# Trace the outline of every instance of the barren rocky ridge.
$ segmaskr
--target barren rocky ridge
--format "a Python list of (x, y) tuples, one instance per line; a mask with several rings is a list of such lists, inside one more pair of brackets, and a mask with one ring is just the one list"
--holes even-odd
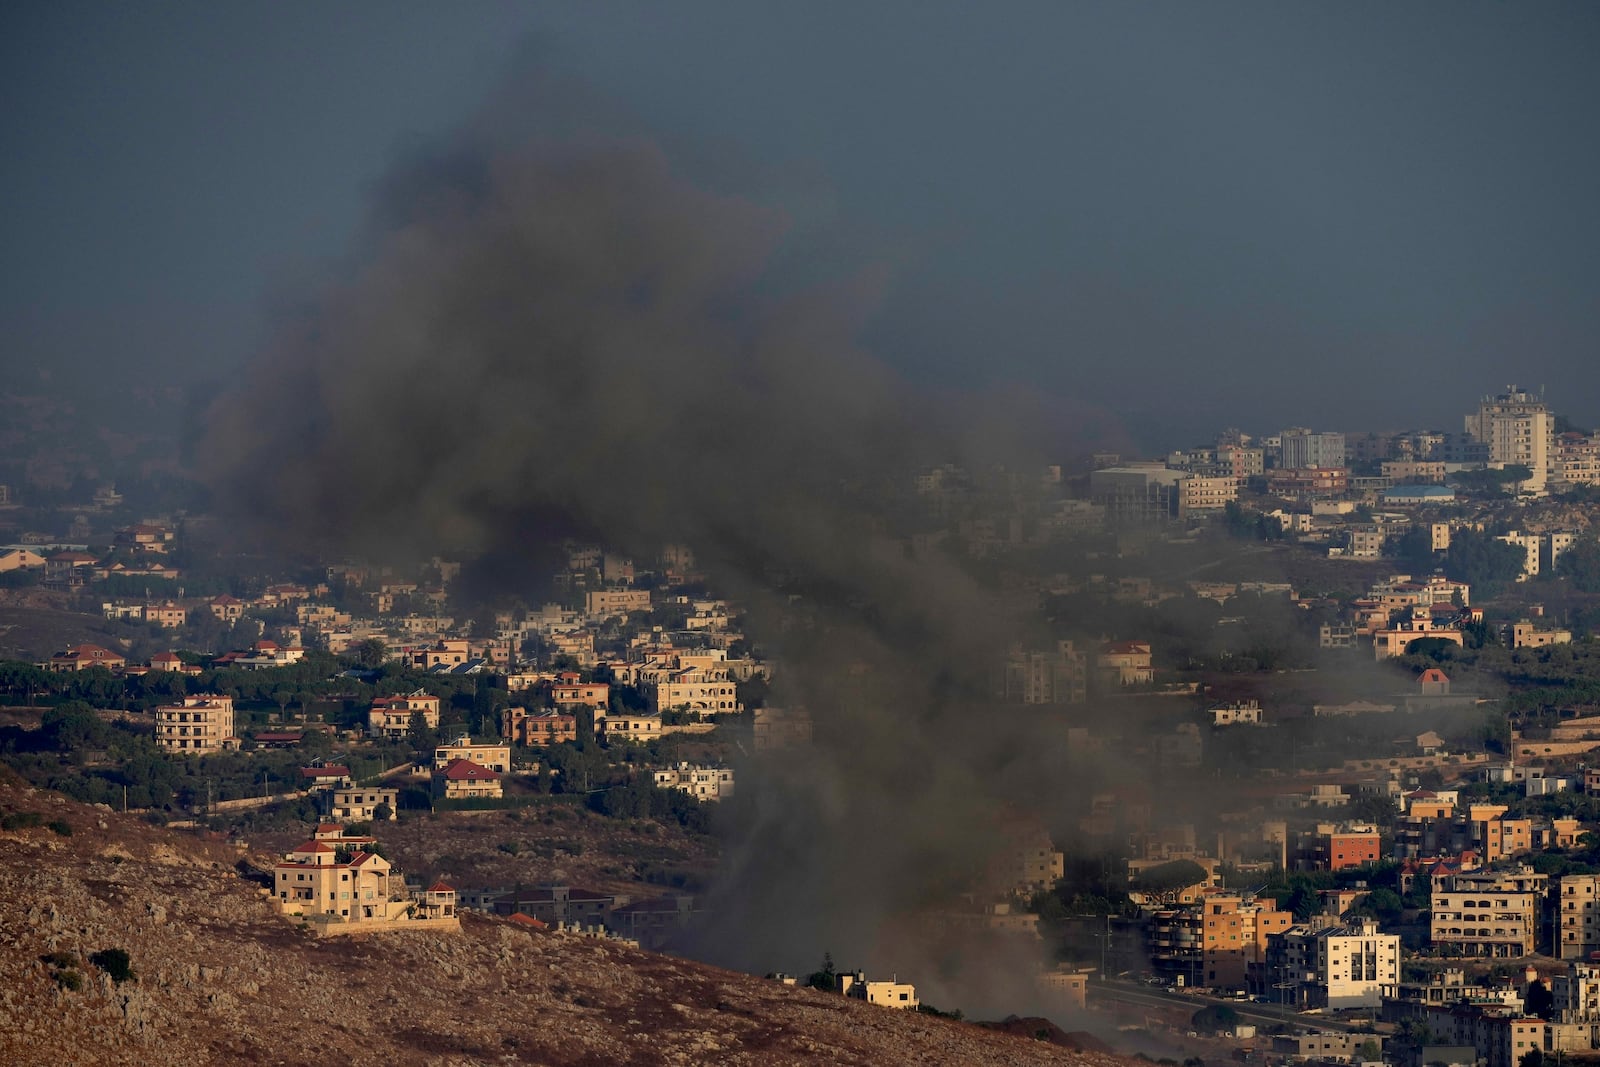
[[(317, 940), (272, 914), (257, 888), (235, 869), (244, 852), (235, 843), (149, 826), (132, 817), (81, 805), (7, 778), (0, 782), (0, 814), (38, 813), (40, 820), (11, 818), (0, 840), (0, 1060), (18, 1065), (159, 1062), (170, 1065), (229, 1063), (546, 1064), (552, 1065), (756, 1063), (1074, 1064), (1107, 1067), (1127, 1062), (925, 1015), (897, 1012), (598, 940), (527, 930), (504, 921), (468, 915), (459, 934), (419, 932)], [(134, 977), (119, 983), (89, 958), (110, 949), (125, 950)]]

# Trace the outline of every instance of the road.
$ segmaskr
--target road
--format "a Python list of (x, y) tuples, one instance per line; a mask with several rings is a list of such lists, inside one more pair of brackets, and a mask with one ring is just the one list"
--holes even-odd
[(1087, 991), (1091, 1001), (1097, 998), (1144, 1006), (1169, 1009), (1186, 1008), (1192, 1013), (1213, 1005), (1230, 1007), (1244, 1020), (1262, 1025), (1286, 1024), (1307, 1029), (1354, 1031), (1371, 1027), (1375, 1014), (1358, 1019), (1345, 1019), (1325, 1014), (1304, 1014), (1289, 1008), (1260, 1003), (1195, 994), (1176, 993), (1140, 984), (1112, 980), (1103, 982), (1090, 982)]

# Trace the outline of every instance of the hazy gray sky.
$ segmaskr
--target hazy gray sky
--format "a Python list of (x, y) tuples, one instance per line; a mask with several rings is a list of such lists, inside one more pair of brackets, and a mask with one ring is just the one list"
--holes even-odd
[(749, 4), (126, 4), (31, 2), (0, 10), (0, 184), (6, 195), (0, 279), (0, 362), (13, 380), (103, 372), (164, 378), (225, 371), (257, 347), (272, 310), (341, 275), (374, 185), (398, 156), (465, 119), (522, 58), (582, 81), (670, 144), (695, 146), (699, 171), (759, 186), (793, 213), (812, 243), (888, 265), (888, 283), (865, 340), (892, 364), (936, 385), (1023, 383), (1118, 413), (1151, 445), (1174, 445), (1218, 427), (1455, 428), (1477, 395), (1511, 381), (1548, 388), (1555, 407), (1582, 423), (1600, 422), (1600, 10), (1591, 3)]

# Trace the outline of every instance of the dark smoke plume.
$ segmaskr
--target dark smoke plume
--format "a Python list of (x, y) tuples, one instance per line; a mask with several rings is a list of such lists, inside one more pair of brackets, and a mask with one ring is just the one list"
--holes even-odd
[(959, 435), (928, 430), (913, 388), (851, 340), (875, 281), (871, 270), (834, 285), (795, 290), (778, 267), (791, 235), (783, 210), (687, 179), (649, 139), (546, 132), (482, 118), (464, 134), (398, 168), (379, 194), (369, 246), (344, 286), (323, 295), (253, 366), (245, 385), (215, 408), (205, 452), (213, 486), (236, 509), (287, 541), (369, 554), (517, 555), (564, 536), (587, 536), (649, 558), (666, 542), (687, 542), (717, 590), (750, 606), (752, 636), (782, 661), (779, 700), (813, 710), (818, 738), (810, 754), (747, 768), (702, 949), (710, 957), (752, 969), (805, 965), (830, 948), (842, 962), (912, 971), (908, 946), (926, 940), (900, 920), (915, 908), (947, 903), (986, 862), (1005, 782), (1040, 785), (1041, 740), (975, 720), (1014, 625), (992, 596), (944, 557), (912, 554), (889, 512), (920, 460), (960, 458)]

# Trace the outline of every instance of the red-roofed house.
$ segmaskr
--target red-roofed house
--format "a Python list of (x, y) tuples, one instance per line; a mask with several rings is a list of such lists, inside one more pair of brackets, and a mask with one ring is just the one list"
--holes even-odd
[(304, 731), (261, 731), (255, 734), (252, 739), (258, 748), (286, 748), (293, 747), (301, 743), (304, 737)]
[(427, 889), (416, 894), (417, 908), (417, 917), (425, 919), (436, 918), (452, 918), (457, 916), (457, 891), (441, 879)]
[(349, 767), (340, 765), (324, 765), (301, 768), (300, 775), (307, 789), (333, 788), (350, 785), (352, 781)]
[(211, 599), (207, 605), (212, 614), (220, 620), (228, 623), (236, 622), (242, 617), (245, 606), (243, 602), (227, 594), (223, 594)]
[(56, 673), (69, 673), (99, 667), (118, 671), (126, 665), (125, 657), (99, 646), (88, 644), (71, 647), (54, 655), (49, 661), (39, 664), (41, 668)]
[(440, 698), (420, 688), (408, 694), (375, 698), (368, 715), (368, 731), (372, 736), (396, 740), (404, 739), (407, 735), (413, 714), (420, 713), (428, 729), (437, 729), (440, 715)]
[(1441, 670), (1437, 668), (1429, 668), (1422, 673), (1419, 679), (1422, 696), (1449, 696), (1451, 683), (1448, 676)]
[(1107, 682), (1125, 686), (1154, 683), (1152, 647), (1147, 641), (1121, 641), (1102, 644), (1097, 656), (1097, 667)]
[(403, 881), (392, 873), (391, 864), (381, 856), (357, 850), (342, 849), (321, 840), (309, 840), (289, 852), (273, 869), (273, 902), (280, 914), (330, 917), (350, 921), (370, 920), (393, 921), (405, 919), (412, 910), (412, 902), (405, 898)]
[(168, 651), (151, 656), (148, 666), (150, 672), (165, 671), (193, 676), (202, 673), (202, 669), (196, 665), (188, 664), (174, 652)]
[(469, 760), (457, 758), (452, 760), (442, 768), (435, 770), (432, 777), (434, 795), (448, 799), (493, 798), (497, 799), (503, 797), (503, 789), (500, 775), (493, 771)]

